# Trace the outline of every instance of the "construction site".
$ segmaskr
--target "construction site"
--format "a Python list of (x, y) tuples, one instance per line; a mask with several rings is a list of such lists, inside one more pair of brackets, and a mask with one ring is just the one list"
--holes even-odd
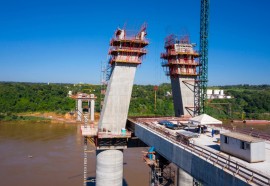
[[(188, 35), (178, 36), (171, 34), (165, 37), (164, 47), (165, 51), (160, 54), (161, 62), (161, 68), (164, 68), (165, 75), (169, 77), (171, 81), (175, 117), (136, 117), (128, 118), (128, 113), (134, 79), (137, 67), (142, 64), (143, 58), (147, 53), (146, 47), (149, 43), (147, 37), (147, 27), (144, 23), (137, 32), (130, 32), (125, 28), (117, 28), (110, 42), (108, 66), (105, 71), (106, 79), (103, 83), (102, 95), (104, 95), (100, 118), (94, 126), (94, 105), (95, 95), (87, 95), (79, 94), (72, 97), (76, 100), (76, 108), (77, 120), (83, 123), (81, 127), (81, 132), (84, 139), (84, 176), (83, 185), (87, 186), (89, 182), (94, 182), (98, 186), (123, 186), (123, 163), (124, 149), (145, 146), (149, 146), (149, 150), (142, 153), (142, 157), (150, 171), (149, 185), (248, 185), (270, 185), (270, 150), (269, 136), (252, 133), (246, 133), (223, 127), (222, 122), (204, 113), (207, 97), (208, 67), (208, 40), (209, 0), (201, 0), (200, 35), (200, 46), (198, 52), (195, 48), (196, 44), (192, 43)], [(87, 154), (94, 149), (96, 156), (96, 168), (95, 179), (89, 179), (87, 172), (88, 158)], [(84, 114), (81, 108), (83, 101), (88, 102), (89, 108), (89, 114)]]
[(1, 8), (0, 60), (1, 64), (0, 83), (0, 185), (15, 186), (19, 185), (114, 186), (270, 186), (270, 80), (267, 75), (270, 68), (269, 27), (266, 23), (270, 16), (270, 1), (264, 0), (255, 4), (253, 0), (245, 1), (212, 1), (208, 0), (188, 1), (173, 0), (169, 1), (57, 1), (53, 0), (41, 1), (16, 1), (2, 1)]

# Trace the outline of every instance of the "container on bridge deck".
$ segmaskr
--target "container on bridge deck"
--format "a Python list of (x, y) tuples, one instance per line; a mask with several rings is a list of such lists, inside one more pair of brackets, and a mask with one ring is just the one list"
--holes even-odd
[(224, 152), (232, 155), (251, 163), (257, 162), (261, 162), (266, 160), (265, 155), (265, 141), (262, 139), (239, 133), (233, 132), (226, 132), (228, 133), (224, 133), (220, 134), (220, 150)]

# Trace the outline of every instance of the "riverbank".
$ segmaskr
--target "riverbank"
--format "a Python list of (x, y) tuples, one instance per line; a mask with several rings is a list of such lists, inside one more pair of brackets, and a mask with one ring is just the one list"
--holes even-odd
[(24, 116), (28, 116), (32, 117), (41, 118), (45, 119), (50, 120), (51, 123), (76, 123), (76, 119), (75, 114), (71, 113), (60, 114), (55, 112), (33, 112), (29, 113), (21, 113), (17, 115)]
[(49, 119), (40, 117), (30, 116), (22, 116), (11, 114), (0, 114), (0, 123), (10, 123), (25, 122), (25, 123), (32, 122), (38, 123), (42, 122), (45, 123), (49, 123), (52, 121)]
[[(52, 123), (68, 123), (72, 124), (81, 123), (81, 122), (76, 121), (76, 117), (74, 113), (69, 113), (61, 114), (54, 112), (24, 112), (26, 113), (8, 114), (0, 114), (0, 121), (1, 123), (16, 122), (37, 122), (37, 123), (41, 122)], [(95, 123), (94, 121), (95, 125), (99, 119), (99, 113), (95, 113)]]

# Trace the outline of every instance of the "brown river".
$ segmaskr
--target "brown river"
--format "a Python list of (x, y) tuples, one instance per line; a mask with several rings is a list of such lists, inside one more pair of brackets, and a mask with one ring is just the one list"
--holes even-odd
[[(83, 185), (83, 139), (80, 133), (79, 126), (74, 124), (59, 124), (37, 123), (0, 123), (0, 186), (78, 186)], [(142, 155), (141, 151), (146, 151), (146, 148), (133, 148), (124, 150), (124, 183), (129, 186), (140, 186), (149, 185), (149, 169), (142, 159)], [(88, 154), (88, 177), (95, 177), (95, 152)]]

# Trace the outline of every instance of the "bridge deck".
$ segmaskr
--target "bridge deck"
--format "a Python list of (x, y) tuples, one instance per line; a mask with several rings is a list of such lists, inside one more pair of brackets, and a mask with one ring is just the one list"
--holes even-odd
[[(266, 147), (265, 151), (266, 155), (266, 161), (262, 162), (254, 163), (250, 163), (240, 159), (232, 156), (220, 151), (220, 146), (218, 140), (220, 137), (219, 135), (215, 135), (212, 139), (211, 133), (206, 131), (204, 134), (200, 134), (198, 138), (193, 138), (190, 142), (188, 149), (192, 152), (194, 152), (207, 159), (205, 161), (211, 161), (218, 165), (239, 175), (241, 175), (248, 180), (252, 180), (256, 183), (266, 183), (266, 185), (270, 185), (270, 141), (266, 141)], [(175, 130), (169, 129), (162, 125), (158, 124), (158, 121), (165, 119), (163, 118), (137, 118), (135, 123), (145, 127), (155, 133), (164, 137), (173, 143), (181, 144), (184, 141), (180, 142), (177, 138), (176, 132), (180, 130)], [(177, 119), (171, 118), (167, 118), (164, 120), (169, 120), (174, 123), (186, 123), (186, 118), (181, 122), (178, 117)], [(221, 133), (227, 132), (229, 130), (221, 129)]]
[[(259, 172), (266, 174), (270, 177), (270, 141), (266, 141), (265, 146), (265, 150), (266, 156), (265, 154), (266, 159), (264, 162), (250, 163), (248, 162), (233, 156), (230, 156), (231, 159), (236, 161), (248, 167), (256, 170)], [(218, 140), (220, 137), (220, 135), (216, 135), (212, 138), (210, 133), (200, 134), (199, 138), (195, 139), (194, 138), (194, 143), (203, 147), (204, 148), (214, 152), (214, 153), (218, 153), (222, 155), (229, 155), (225, 153), (221, 151), (220, 150), (220, 146), (218, 142)], [(224, 131), (226, 130), (222, 131), (220, 132), (226, 132)]]

